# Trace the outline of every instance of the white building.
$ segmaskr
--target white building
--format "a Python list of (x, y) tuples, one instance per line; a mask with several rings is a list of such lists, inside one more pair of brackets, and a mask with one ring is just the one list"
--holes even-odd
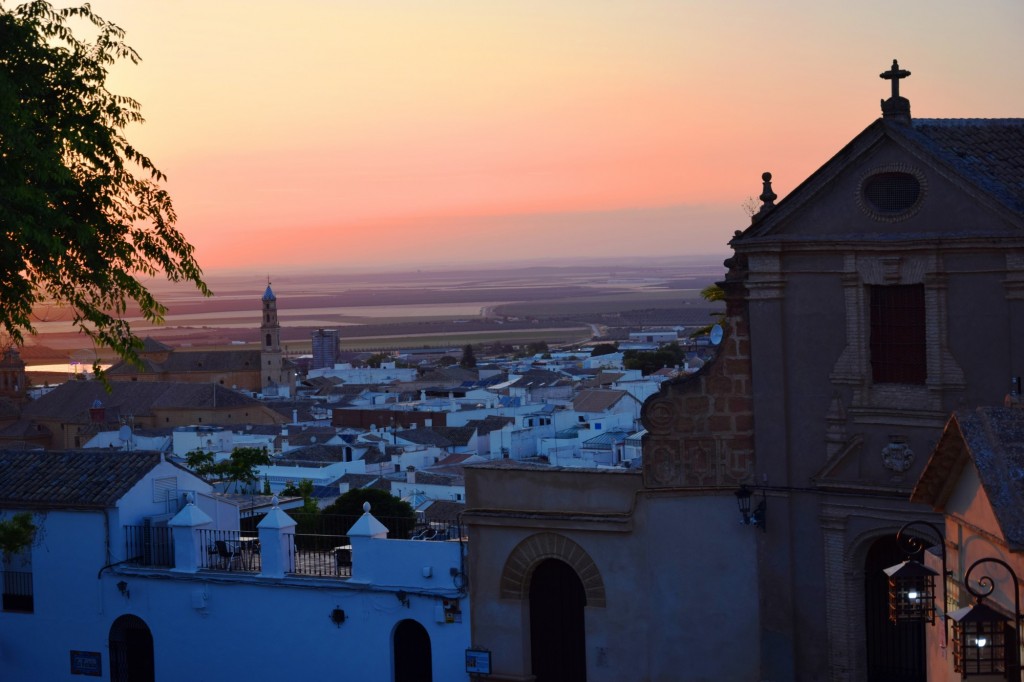
[[(153, 452), (3, 452), (0, 463), (0, 520), (27, 511), (37, 528), (31, 547), (3, 561), (3, 609), (0, 613), (0, 678), (7, 680), (61, 680), (83, 675), (115, 680), (197, 680), (267, 679), (466, 680), (464, 652), (469, 646), (469, 611), (465, 600), (464, 541), (387, 540), (387, 529), (367, 512), (334, 546), (314, 545), (311, 536), (295, 535), (295, 523), (280, 508), (271, 509), (254, 534), (242, 534), (229, 516), (220, 521), (205, 510), (209, 485)], [(199, 492), (200, 505), (183, 496), (185, 490)]]

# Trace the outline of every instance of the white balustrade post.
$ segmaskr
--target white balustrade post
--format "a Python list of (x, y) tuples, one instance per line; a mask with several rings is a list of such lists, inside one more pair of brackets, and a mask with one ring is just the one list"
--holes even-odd
[(175, 562), (173, 571), (191, 573), (197, 572), (202, 563), (203, 555), (206, 549), (200, 539), (200, 529), (212, 524), (213, 520), (204, 512), (196, 506), (190, 497), (185, 507), (169, 521), (168, 525), (171, 529), (174, 545), (174, 558)]
[(296, 527), (296, 522), (277, 506), (277, 498), (275, 495), (273, 508), (258, 525), (258, 530), (261, 549), (261, 576), (280, 578), (294, 569), (290, 552), (292, 545), (290, 538)]

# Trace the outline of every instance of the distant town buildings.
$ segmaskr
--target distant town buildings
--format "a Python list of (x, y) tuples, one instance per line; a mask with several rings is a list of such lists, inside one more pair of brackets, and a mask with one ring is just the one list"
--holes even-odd
[(310, 369), (314, 370), (326, 368), (333, 368), (337, 360), (339, 347), (339, 335), (336, 329), (321, 329), (314, 330), (311, 334), (311, 352), (312, 358)]

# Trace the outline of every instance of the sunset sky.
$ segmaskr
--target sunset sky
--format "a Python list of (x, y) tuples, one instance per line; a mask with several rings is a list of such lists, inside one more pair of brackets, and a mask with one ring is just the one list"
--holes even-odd
[(183, 230), (207, 273), (238, 268), (266, 271), (302, 266), (342, 269), (488, 263), (533, 258), (722, 254), (733, 231), (749, 224), (742, 203), (760, 192), (760, 173), (772, 171), (777, 195), (783, 196), (880, 115), (879, 100), (889, 95), (889, 83), (877, 77), (894, 59), (914, 74), (900, 86), (916, 117), (1024, 117), (1024, 4), (1018, 0), (862, 0), (858, 3), (660, 0), (296, 0), (288, 2), (92, 0), (93, 10), (120, 25), (144, 61), (114, 69), (109, 88), (139, 100), (147, 123), (129, 128), (129, 138), (167, 174)]

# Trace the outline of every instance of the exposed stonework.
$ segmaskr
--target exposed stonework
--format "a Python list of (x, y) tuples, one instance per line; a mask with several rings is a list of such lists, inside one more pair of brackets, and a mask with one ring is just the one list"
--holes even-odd
[(562, 560), (574, 569), (583, 585), (587, 606), (605, 607), (606, 601), (605, 591), (602, 577), (595, 563), (586, 551), (571, 539), (557, 533), (539, 533), (531, 536), (520, 542), (510, 554), (505, 564), (501, 579), (501, 599), (528, 599), (530, 580), (534, 570), (542, 561), (552, 558)]
[(727, 313), (723, 323), (725, 333), (717, 356), (696, 374), (663, 384), (661, 390), (646, 401), (641, 416), (648, 433), (644, 442), (644, 483), (650, 488), (695, 487), (735, 487), (752, 481), (754, 461), (752, 395), (749, 333), (743, 305), (729, 294), (727, 285)]

